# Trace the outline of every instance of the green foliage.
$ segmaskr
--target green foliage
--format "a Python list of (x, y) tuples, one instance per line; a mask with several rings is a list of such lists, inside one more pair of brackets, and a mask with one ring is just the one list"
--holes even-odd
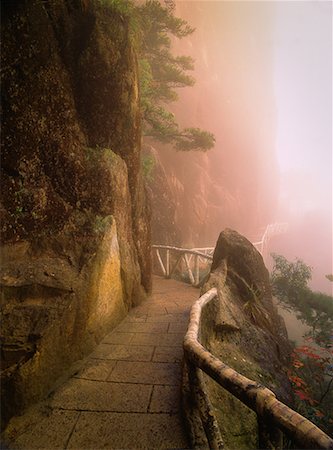
[(181, 135), (175, 136), (176, 145), (176, 149), (184, 151), (195, 150), (199, 150), (206, 151), (210, 149), (214, 146), (215, 142), (215, 138), (213, 134), (207, 131), (202, 130), (198, 128), (185, 128)]
[(140, 26), (138, 21), (138, 17), (134, 3), (132, 0), (96, 0), (102, 7), (107, 8), (114, 14), (120, 16), (122, 22), (128, 26), (129, 35), (130, 41), (137, 50), (139, 47), (139, 41), (138, 37), (140, 32)]
[(120, 14), (124, 16), (130, 17), (133, 16), (134, 8), (133, 2), (128, 0), (98, 0), (98, 1), (102, 6), (107, 7)]
[(175, 89), (193, 85), (195, 80), (188, 72), (194, 70), (194, 60), (188, 56), (174, 56), (171, 51), (171, 36), (182, 38), (191, 34), (195, 30), (184, 20), (173, 15), (173, 4), (169, 2), (164, 8), (157, 0), (149, 0), (137, 7), (140, 41), (140, 58), (139, 62), (140, 76), (141, 106), (144, 123), (144, 134), (162, 142), (173, 144), (177, 150), (200, 150), (205, 151), (213, 147), (215, 143), (215, 139), (212, 133), (195, 128), (180, 129), (174, 115), (167, 109), (166, 105), (177, 100), (178, 95)]
[(292, 383), (297, 399), (297, 410), (326, 431), (333, 432), (333, 417), (330, 408), (333, 401), (333, 394), (332, 390), (333, 382), (332, 343), (333, 315), (333, 297), (319, 292), (313, 292), (308, 286), (308, 282), (311, 278), (311, 268), (298, 258), (295, 262), (290, 262), (282, 256), (273, 254), (274, 264), (272, 275), (273, 292), (280, 301), (284, 307), (295, 312), (297, 318), (304, 322), (310, 327), (310, 331), (305, 334), (304, 338), (307, 344), (294, 349), (292, 356), (292, 369), (289, 373), (289, 378)]
[(245, 298), (245, 302), (243, 308), (253, 323), (261, 327), (270, 329), (270, 324), (269, 317), (262, 304), (262, 293), (258, 287), (254, 285), (250, 285), (246, 280), (235, 271), (229, 268), (229, 273), (235, 278), (241, 282), (241, 286), (238, 285), (243, 293), (243, 298)]
[(158, 58), (160, 55), (161, 49), (170, 49), (171, 45), (171, 39), (168, 33), (172, 33), (172, 35), (178, 38), (182, 38), (194, 32), (194, 28), (189, 25), (186, 21), (173, 15), (173, 7), (162, 6), (161, 3), (155, 0), (148, 0), (138, 7), (144, 34), (143, 44), (145, 53), (149, 53)]
[(149, 105), (148, 99), (154, 94), (153, 85), (153, 76), (152, 72), (151, 67), (147, 59), (141, 58), (139, 61), (140, 84), (141, 102), (141, 106), (146, 109)]
[(273, 292), (279, 300), (286, 304), (295, 306), (299, 304), (302, 300), (304, 293), (307, 288), (307, 284), (311, 279), (311, 268), (302, 261), (298, 259), (294, 262), (290, 262), (284, 257), (282, 255), (272, 254), (274, 265), (272, 276)]
[(23, 206), (17, 206), (15, 210), (15, 214), (19, 215), (23, 214)]
[(154, 138), (164, 143), (171, 143), (179, 133), (178, 126), (175, 119), (175, 116), (164, 108), (160, 106), (157, 106), (152, 103), (146, 105), (144, 116), (145, 118), (145, 123), (146, 135)]
[(174, 56), (171, 49), (172, 37), (181, 39), (193, 33), (194, 29), (184, 20), (173, 15), (174, 3), (169, 0), (165, 1), (165, 7), (158, 0), (148, 0), (137, 6), (131, 0), (97, 0), (100, 4), (118, 14), (129, 24), (130, 35), (139, 55), (139, 70), (141, 109), (143, 120), (143, 134), (164, 143), (172, 144), (178, 150), (186, 151), (191, 150), (198, 150), (205, 151), (214, 147), (215, 139), (212, 133), (195, 128), (180, 129), (175, 116), (167, 109), (167, 104), (177, 101), (178, 97), (176, 89), (195, 85), (195, 79), (188, 73), (194, 69), (194, 60), (189, 56), (180, 55)]
[(332, 391), (333, 379), (332, 350), (328, 348), (321, 348), (312, 343), (312, 338), (307, 338), (306, 345), (295, 348), (292, 354), (292, 369), (288, 371), (289, 380), (291, 381), (296, 397), (297, 410), (330, 435), (333, 431), (333, 412), (331, 406), (333, 403), (333, 389)]
[(17, 189), (15, 193), (14, 192), (15, 203), (15, 207), (14, 214), (17, 216), (23, 215), (25, 211), (24, 205), (25, 201), (25, 198), (28, 193), (27, 189), (23, 186), (23, 182), (20, 178), (17, 183)]
[(330, 342), (331, 334), (333, 327), (333, 297), (326, 294), (318, 292), (313, 292), (308, 286), (308, 282), (311, 278), (311, 268), (302, 261), (298, 259), (294, 262), (287, 261), (287, 259), (280, 255), (273, 254), (274, 266), (271, 279), (272, 281), (273, 293), (285, 308), (294, 311), (299, 319), (306, 323), (312, 329), (311, 334), (318, 344), (323, 345)]
[(153, 173), (155, 165), (155, 160), (153, 156), (149, 155), (143, 155), (141, 159), (141, 163), (143, 172), (144, 178), (149, 182), (153, 181)]
[(97, 215), (94, 217), (93, 228), (93, 232), (96, 234), (103, 234), (112, 221), (112, 217), (111, 215), (103, 216)]
[(253, 322), (259, 326), (268, 327), (268, 329), (270, 324), (269, 319), (268, 314), (264, 310), (261, 304), (260, 298), (261, 294), (259, 290), (255, 289), (255, 287), (247, 285), (247, 287), (249, 294), (248, 300), (244, 303), (243, 308)]
[(98, 154), (100, 150), (100, 147), (84, 147), (85, 157), (87, 161), (95, 161), (99, 159), (99, 155)]

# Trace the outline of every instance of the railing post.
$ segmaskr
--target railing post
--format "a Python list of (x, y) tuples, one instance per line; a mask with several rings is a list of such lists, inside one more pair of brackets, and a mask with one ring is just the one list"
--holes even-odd
[[(188, 273), (189, 280), (192, 285), (198, 287), (200, 282), (200, 267), (213, 259), (212, 257), (199, 252), (198, 250), (185, 249), (164, 245), (153, 245), (153, 249), (155, 249), (157, 258), (164, 277), (170, 278), (177, 267), (181, 262), (181, 271), (183, 268), (181, 261), (183, 257), (186, 266), (185, 269)], [(176, 252), (177, 254), (175, 258), (171, 257), (172, 252)], [(160, 253), (162, 249), (163, 254)], [(192, 260), (193, 262), (191, 267)]]
[(199, 257), (197, 254), (195, 257), (195, 285), (198, 286), (200, 281), (199, 263)]
[(222, 450), (224, 447), (223, 441), (220, 432), (219, 427), (214, 414), (212, 405), (206, 392), (202, 373), (200, 369), (196, 367), (193, 363), (187, 361), (188, 377), (190, 389), (195, 401), (197, 410), (198, 410), (203, 428), (209, 445), (209, 449), (216, 450)]
[(283, 449), (283, 434), (274, 424), (270, 422), (262, 416), (257, 415), (258, 423), (259, 446), (258, 449), (263, 450), (279, 450)]
[(181, 253), (176, 260), (176, 261), (172, 267), (171, 268), (169, 276), (170, 274), (170, 278), (176, 269), (178, 265), (181, 260), (183, 255)]
[(188, 273), (191, 285), (195, 285), (195, 282), (192, 271), (191, 270), (188, 258), (186, 254), (187, 253), (184, 253), (184, 257)]
[(168, 248), (166, 251), (166, 277), (169, 278), (170, 278), (170, 251)]
[(163, 263), (162, 259), (159, 252), (159, 249), (156, 249), (156, 254), (162, 270), (163, 274), (166, 278), (167, 274), (166, 276), (166, 270)]

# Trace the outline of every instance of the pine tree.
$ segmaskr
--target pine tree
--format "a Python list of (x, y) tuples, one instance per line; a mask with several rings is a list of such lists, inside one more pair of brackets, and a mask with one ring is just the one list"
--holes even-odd
[(167, 108), (167, 104), (178, 99), (176, 89), (194, 85), (195, 79), (188, 73), (194, 69), (194, 60), (188, 56), (173, 56), (171, 49), (171, 36), (183, 38), (193, 33), (194, 29), (184, 20), (174, 16), (174, 4), (172, 0), (167, 0), (164, 7), (156, 0), (148, 0), (142, 5), (137, 7), (141, 37), (140, 55), (141, 105), (144, 122), (144, 134), (165, 143), (171, 143), (176, 149), (185, 151), (192, 150), (206, 151), (214, 146), (215, 140), (213, 133), (196, 128), (188, 128), (181, 130), (174, 115)]

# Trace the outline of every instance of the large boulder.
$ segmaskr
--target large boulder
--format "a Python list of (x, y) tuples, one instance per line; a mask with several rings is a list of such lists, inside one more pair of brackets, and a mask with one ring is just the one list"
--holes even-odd
[[(212, 287), (216, 287), (218, 291), (218, 299), (204, 308), (201, 325), (201, 342), (219, 359), (243, 375), (271, 389), (282, 402), (292, 405), (291, 387), (287, 375), (289, 363), (290, 348), (284, 323), (273, 304), (268, 273), (260, 254), (247, 239), (231, 229), (226, 229), (219, 236), (215, 250), (209, 278), (203, 288), (203, 293)], [(207, 391), (214, 407), (226, 448), (249, 449), (258, 448), (258, 426), (256, 414), (205, 375)]]
[(273, 380), (269, 385), (283, 400), (290, 402), (290, 385), (286, 375), (286, 369), (289, 364), (290, 349), (286, 328), (282, 317), (278, 315), (277, 309), (273, 302), (269, 274), (261, 255), (253, 245), (243, 236), (231, 229), (226, 229), (219, 236), (214, 253), (210, 276), (205, 288), (214, 285), (218, 288), (219, 298), (218, 307), (219, 309), (214, 328), (218, 341), (234, 343), (245, 355), (251, 355)]

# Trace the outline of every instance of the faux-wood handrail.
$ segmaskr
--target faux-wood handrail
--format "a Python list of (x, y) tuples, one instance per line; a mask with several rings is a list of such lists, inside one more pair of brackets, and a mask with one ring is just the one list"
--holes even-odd
[(216, 288), (212, 288), (202, 296), (193, 304), (190, 315), (190, 320), (187, 332), (185, 336), (183, 345), (186, 360), (203, 371), (229, 392), (253, 410), (258, 416), (259, 421), (267, 419), (289, 437), (295, 441), (303, 449), (333, 449), (333, 440), (325, 433), (310, 421), (277, 399), (274, 393), (264, 386), (252, 380), (247, 378), (225, 364), (208, 351), (199, 341), (199, 333), (202, 309), (218, 295)]
[(213, 259), (213, 256), (205, 254), (195, 250), (187, 249), (180, 248), (171, 246), (163, 245), (152, 245), (152, 248), (159, 249), (164, 249), (172, 251), (179, 252), (186, 254), (190, 254), (197, 255), (201, 257), (206, 259), (211, 260)]

